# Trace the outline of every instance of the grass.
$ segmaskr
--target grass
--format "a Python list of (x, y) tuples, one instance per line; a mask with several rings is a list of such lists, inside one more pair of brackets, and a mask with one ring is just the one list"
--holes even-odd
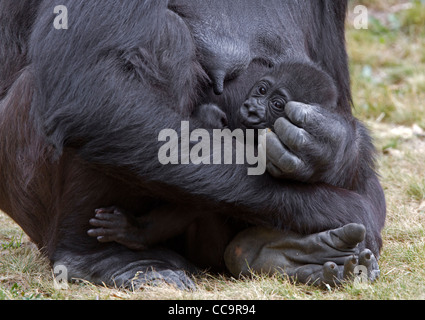
[(320, 290), (306, 286), (292, 284), (282, 277), (257, 277), (253, 279), (237, 280), (220, 276), (208, 276), (198, 281), (199, 290), (195, 292), (182, 292), (167, 286), (145, 288), (134, 292), (96, 286), (84, 281), (73, 284), (66, 290), (55, 289), (48, 261), (37, 252), (26, 235), (5, 215), (0, 213), (0, 299), (164, 299), (213, 300), (220, 299), (287, 300), (298, 299), (318, 300), (401, 299), (425, 299), (425, 161), (425, 136), (423, 132), (425, 126), (425, 1), (374, 0), (370, 1), (352, 1), (351, 6), (362, 4), (367, 6), (370, 17), (368, 30), (357, 30), (353, 28), (351, 13), (347, 25), (347, 37), (351, 64), (352, 84), (355, 106), (355, 115), (364, 121), (372, 131), (379, 154), (378, 161), (382, 184), (386, 194), (388, 210), (387, 224), (383, 232), (384, 246), (380, 262), (381, 277), (376, 283), (359, 285), (347, 284), (337, 289)]
[[(363, 119), (384, 119), (388, 122), (403, 125), (409, 125), (413, 123), (425, 127), (425, 69), (425, 16), (424, 3), (417, 1), (384, 1), (377, 0), (364, 3), (369, 9), (369, 30), (357, 30), (348, 25), (348, 40), (351, 62), (352, 86), (355, 95), (356, 115)], [(363, 4), (363, 0), (358, 2)]]

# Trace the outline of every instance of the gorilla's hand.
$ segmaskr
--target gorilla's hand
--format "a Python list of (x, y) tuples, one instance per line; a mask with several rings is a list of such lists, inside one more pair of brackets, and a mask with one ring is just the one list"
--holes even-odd
[(89, 221), (91, 226), (96, 228), (88, 230), (87, 234), (91, 237), (96, 238), (100, 243), (117, 242), (133, 250), (144, 250), (148, 248), (148, 239), (150, 239), (149, 228), (142, 228), (138, 221), (130, 215), (124, 212), (124, 210), (114, 207), (110, 207), (108, 208), (96, 209), (96, 216)]
[(321, 107), (294, 102), (289, 102), (285, 108), (286, 118), (280, 118), (276, 121), (273, 132), (267, 133), (267, 168), (269, 173), (277, 178), (282, 178), (305, 182), (322, 182), (341, 187), (347, 187), (344, 181), (350, 173), (345, 170), (352, 167), (358, 153), (353, 142), (355, 135), (355, 131), (352, 124), (338, 114)]
[(361, 279), (372, 281), (376, 280), (380, 273), (377, 260), (369, 249), (359, 252), (358, 244), (364, 240), (365, 234), (365, 228), (358, 224), (350, 224), (341, 228), (307, 236), (303, 236), (290, 232), (284, 232), (257, 227), (243, 231), (230, 243), (226, 250), (225, 261), (229, 270), (234, 276), (249, 275), (253, 272), (267, 274), (281, 273), (301, 283), (319, 285), (317, 286), (329, 285), (334, 286), (339, 284), (343, 281), (350, 281), (361, 272)]

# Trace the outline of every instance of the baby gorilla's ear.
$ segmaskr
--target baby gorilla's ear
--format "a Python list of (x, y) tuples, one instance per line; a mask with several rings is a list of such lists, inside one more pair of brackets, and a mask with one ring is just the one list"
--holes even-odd
[(226, 114), (215, 104), (204, 104), (197, 107), (194, 112), (192, 116), (197, 119), (201, 122), (204, 128), (211, 129), (220, 129), (224, 128), (228, 126), (228, 122)]

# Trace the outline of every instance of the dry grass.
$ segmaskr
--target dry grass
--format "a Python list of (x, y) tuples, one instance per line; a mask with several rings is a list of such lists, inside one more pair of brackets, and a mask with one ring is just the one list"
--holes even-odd
[(195, 292), (182, 292), (168, 286), (144, 288), (135, 292), (95, 286), (86, 282), (71, 284), (68, 290), (57, 290), (54, 286), (48, 262), (34, 249), (29, 240), (9, 218), (0, 213), (0, 299), (174, 299), (197, 300), (238, 299), (267, 300), (294, 299), (345, 299), (425, 299), (425, 135), (422, 131), (425, 127), (425, 6), (418, 1), (352, 1), (351, 5), (362, 4), (367, 6), (371, 15), (369, 30), (356, 30), (347, 22), (349, 50), (352, 61), (351, 67), (353, 92), (357, 116), (365, 121), (372, 130), (379, 153), (379, 165), (388, 205), (388, 220), (383, 232), (384, 246), (380, 263), (382, 276), (376, 284), (356, 286), (349, 283), (341, 288), (324, 291), (309, 287), (291, 284), (282, 277), (259, 277), (247, 280), (236, 280), (231, 278), (207, 276), (203, 279), (198, 280), (199, 290)]

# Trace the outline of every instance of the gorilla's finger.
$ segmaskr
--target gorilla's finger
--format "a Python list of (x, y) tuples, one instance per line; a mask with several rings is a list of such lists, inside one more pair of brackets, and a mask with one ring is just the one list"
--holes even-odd
[(273, 163), (269, 162), (268, 162), (266, 166), (267, 170), (273, 177), (278, 178), (283, 178), (284, 176), (284, 175), (281, 170), (276, 167)]
[(318, 112), (314, 106), (298, 102), (292, 101), (285, 106), (285, 112), (290, 121), (295, 125), (300, 128), (305, 128), (308, 132), (309, 127), (315, 126), (323, 121), (327, 120)]
[(311, 171), (302, 160), (288, 150), (282, 143), (276, 134), (272, 133), (268, 133), (266, 137), (267, 141), (267, 159), (277, 168), (282, 172), (282, 176), (289, 177), (296, 177), (298, 181), (303, 181), (308, 179), (311, 175)]
[(316, 123), (318, 115), (313, 106), (308, 104), (303, 103), (294, 101), (291, 101), (286, 104), (285, 108), (285, 112), (291, 122), (295, 125), (300, 128), (308, 128), (311, 123)]
[(93, 227), (104, 228), (110, 228), (110, 229), (114, 228), (117, 224), (117, 220), (111, 219), (105, 219), (105, 217), (101, 217), (97, 215), (96, 216), (96, 217), (89, 220), (89, 222)]
[(116, 240), (112, 237), (108, 236), (101, 236), (97, 237), (98, 242), (103, 243), (113, 242)]
[(116, 232), (112, 230), (108, 229), (98, 228), (96, 229), (91, 229), (87, 231), (87, 234), (91, 237), (95, 237), (108, 236), (115, 235)]
[(276, 163), (281, 155), (285, 153), (289, 152), (283, 144), (277, 135), (273, 132), (269, 132), (266, 136), (266, 149), (267, 155), (269, 160)]
[(115, 209), (115, 207), (108, 207), (106, 208), (99, 208), (95, 210), (95, 213), (110, 213), (110, 214), (114, 213)]
[(321, 140), (327, 140), (337, 142), (346, 137), (347, 131), (346, 124), (343, 123), (339, 117), (325, 109), (312, 105), (305, 104), (297, 102), (289, 102), (285, 108), (285, 112), (289, 120), (295, 125), (300, 128), (302, 128), (307, 132), (313, 136), (322, 138)]
[(267, 154), (269, 161), (279, 168), (282, 172), (287, 174), (294, 173), (301, 165), (301, 160), (291, 153), (280, 141), (275, 134), (271, 133), (267, 135)]
[(287, 147), (293, 152), (297, 153), (306, 149), (308, 144), (312, 141), (310, 134), (303, 129), (296, 126), (286, 119), (284, 118), (280, 118), (276, 120), (274, 126), (274, 130), (276, 134), (286, 147)]
[(99, 220), (107, 221), (111, 222), (116, 220), (117, 218), (115, 214), (111, 213), (104, 213), (98, 212), (97, 214), (96, 212), (95, 218)]
[(89, 220), (90, 225), (95, 227), (104, 228), (112, 228), (115, 226), (114, 222), (101, 219), (93, 218)]

